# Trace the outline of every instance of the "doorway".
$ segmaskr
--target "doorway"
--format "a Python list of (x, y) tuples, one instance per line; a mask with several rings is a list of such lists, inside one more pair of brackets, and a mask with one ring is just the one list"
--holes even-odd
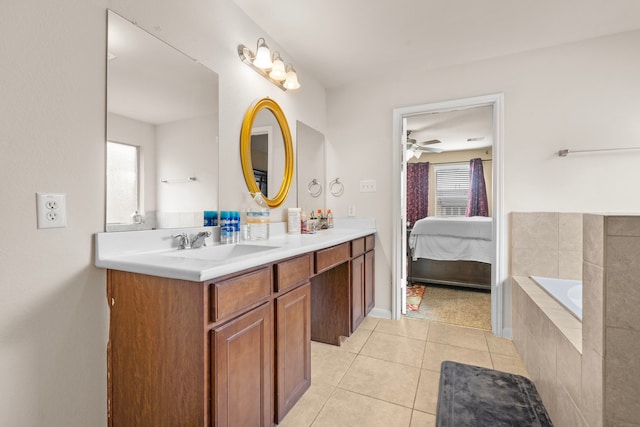
[[(407, 254), (408, 241), (407, 230), (406, 205), (407, 149), (410, 143), (414, 146), (416, 133), (409, 134), (409, 123), (412, 118), (432, 114), (459, 111), (480, 107), (490, 107), (492, 127), (491, 133), (493, 141), (492, 148), (491, 188), (492, 198), (490, 205), (493, 219), (490, 230), (491, 238), (488, 249), (491, 267), (490, 276), (491, 302), (491, 329), (496, 336), (504, 336), (502, 311), (504, 294), (504, 281), (507, 277), (503, 239), (505, 235), (504, 226), (502, 183), (502, 148), (503, 94), (490, 95), (414, 106), (395, 109), (393, 114), (394, 136), (393, 140), (394, 146), (393, 154), (394, 166), (394, 198), (397, 202), (394, 211), (394, 257), (393, 268), (394, 282), (392, 298), (392, 313), (394, 318), (399, 319), (406, 309), (406, 295), (408, 271)], [(422, 145), (433, 151), (437, 144), (431, 139)]]

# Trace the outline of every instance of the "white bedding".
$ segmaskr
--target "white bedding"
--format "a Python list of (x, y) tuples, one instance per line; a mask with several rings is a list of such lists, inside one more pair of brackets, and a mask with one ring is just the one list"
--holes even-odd
[(413, 253), (413, 260), (424, 258), (436, 260), (462, 260), (492, 263), (492, 218), (480, 217), (427, 217), (416, 222), (409, 238), (409, 245)]

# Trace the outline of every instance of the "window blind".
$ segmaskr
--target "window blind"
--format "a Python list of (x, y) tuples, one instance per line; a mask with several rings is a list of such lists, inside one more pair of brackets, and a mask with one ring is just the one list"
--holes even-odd
[(470, 169), (468, 163), (462, 163), (448, 165), (434, 166), (436, 178), (436, 216), (464, 216), (467, 204), (470, 185), (469, 173)]

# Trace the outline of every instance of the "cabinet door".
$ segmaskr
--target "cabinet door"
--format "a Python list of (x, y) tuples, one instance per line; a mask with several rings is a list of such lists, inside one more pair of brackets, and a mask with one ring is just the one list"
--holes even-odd
[(365, 311), (365, 315), (369, 313), (373, 309), (375, 305), (375, 280), (374, 282), (375, 272), (374, 268), (375, 262), (375, 253), (373, 250), (365, 253), (364, 270), (364, 291)]
[(311, 288), (309, 282), (284, 295), (277, 298), (276, 309), (276, 343), (277, 348), (276, 357), (276, 422), (279, 423), (310, 386), (311, 382), (311, 349), (310, 306)]
[(213, 330), (212, 349), (212, 373), (213, 389), (212, 410), (215, 426), (220, 427), (255, 426), (267, 427), (272, 425), (272, 346), (273, 339), (272, 326), (272, 303), (269, 302), (224, 325)]
[(364, 296), (365, 271), (364, 264), (364, 255), (361, 255), (351, 261), (351, 332), (355, 331), (364, 318), (365, 313)]

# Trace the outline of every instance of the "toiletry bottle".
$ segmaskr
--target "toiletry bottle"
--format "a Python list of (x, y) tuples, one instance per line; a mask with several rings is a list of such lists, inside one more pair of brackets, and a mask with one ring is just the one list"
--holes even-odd
[(306, 211), (302, 210), (301, 213), (301, 233), (305, 234), (310, 232), (308, 225), (308, 219)]
[(301, 208), (288, 208), (288, 219), (287, 228), (288, 234), (300, 234), (301, 230)]
[(219, 221), (220, 227), (220, 244), (226, 244), (233, 243), (233, 239), (234, 229), (231, 223), (231, 211), (220, 211), (220, 217)]
[(329, 228), (333, 228), (334, 226), (334, 221), (333, 215), (331, 209), (328, 209), (327, 212), (327, 227)]
[(264, 200), (261, 193), (259, 191), (253, 195), (253, 202), (247, 210), (247, 217), (248, 239), (251, 240), (267, 240), (269, 236), (270, 211), (268, 206)]
[(231, 225), (233, 228), (233, 242), (236, 243), (240, 241), (240, 212), (238, 211), (232, 211), (231, 220)]
[(317, 231), (317, 219), (315, 215), (315, 211), (311, 210), (310, 213), (310, 215), (308, 221), (308, 229), (311, 231), (309, 232), (313, 232)]

